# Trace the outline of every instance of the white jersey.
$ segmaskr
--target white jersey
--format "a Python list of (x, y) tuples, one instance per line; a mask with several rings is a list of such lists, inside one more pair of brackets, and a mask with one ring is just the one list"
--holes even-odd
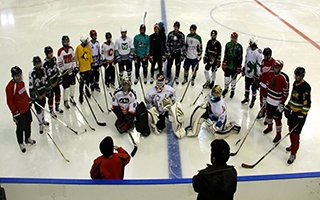
[(96, 41), (93, 43), (92, 39), (89, 43), (92, 53), (93, 62), (92, 64), (93, 66), (97, 66), (99, 65), (100, 57), (100, 43), (97, 41)]
[(135, 115), (137, 103), (137, 99), (135, 91), (131, 89), (126, 96), (124, 93), (122, 87), (120, 87), (115, 91), (113, 96), (112, 99), (112, 106), (115, 107), (119, 106), (121, 109), (123, 114), (131, 113), (131, 114)]
[(61, 47), (58, 51), (57, 55), (58, 59), (58, 64), (59, 70), (62, 75), (65, 75), (67, 69), (68, 71), (69, 69), (68, 75), (70, 75), (73, 73), (73, 69), (76, 67), (75, 60), (75, 56), (74, 49), (70, 46), (66, 47)]
[(129, 54), (133, 52), (134, 48), (133, 46), (132, 39), (129, 37), (124, 38), (120, 37), (120, 38), (116, 40), (115, 45), (115, 56), (121, 55), (122, 59), (128, 59)]
[(202, 40), (200, 36), (196, 34), (194, 35), (188, 34), (186, 40), (186, 57), (189, 59), (197, 59), (199, 55), (200, 57), (202, 53)]
[(105, 42), (104, 42), (101, 47), (101, 60), (106, 61), (113, 61), (114, 59), (114, 44), (112, 41), (109, 45)]
[(210, 113), (209, 115), (210, 119), (214, 118), (218, 119), (215, 121), (221, 121), (223, 124), (225, 121), (227, 116), (227, 112), (225, 103), (223, 98), (216, 102), (213, 102), (209, 97), (208, 103), (210, 107), (210, 110), (213, 116), (210, 116)]
[(246, 52), (245, 67), (245, 76), (249, 78), (253, 78), (255, 76), (260, 76), (261, 72), (260, 66), (263, 58), (261, 49), (257, 48), (254, 50), (253, 51), (251, 47), (248, 47)]
[(174, 104), (176, 98), (175, 89), (172, 87), (168, 85), (165, 85), (163, 89), (160, 93), (158, 93), (156, 87), (151, 87), (153, 88), (149, 89), (146, 95), (147, 106), (148, 108), (155, 107), (160, 114), (164, 113), (164, 111), (162, 103), (163, 99), (167, 98), (167, 97), (171, 99)]

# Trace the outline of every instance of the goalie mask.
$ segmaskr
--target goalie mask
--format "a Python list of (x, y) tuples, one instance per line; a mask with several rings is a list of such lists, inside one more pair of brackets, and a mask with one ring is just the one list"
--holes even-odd
[(131, 84), (132, 86), (131, 80), (128, 78), (126, 78), (122, 80), (122, 89), (124, 94), (127, 95), (131, 89)]
[(156, 86), (155, 86), (158, 93), (162, 92), (163, 89), (165, 85), (165, 79), (164, 75), (160, 74), (158, 74), (156, 82)]
[(220, 101), (222, 94), (222, 89), (219, 85), (215, 85), (215, 87), (214, 85), (211, 91), (211, 95), (210, 99), (212, 102), (216, 102)]

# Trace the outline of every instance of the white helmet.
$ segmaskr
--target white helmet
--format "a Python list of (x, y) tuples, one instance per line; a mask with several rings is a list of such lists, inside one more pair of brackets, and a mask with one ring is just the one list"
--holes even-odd
[(123, 24), (120, 28), (120, 32), (127, 32), (127, 29)]
[(88, 42), (89, 38), (87, 36), (83, 35), (80, 37), (80, 41), (83, 43), (84, 43)]
[(257, 37), (254, 36), (249, 39), (249, 43), (258, 45), (258, 41)]

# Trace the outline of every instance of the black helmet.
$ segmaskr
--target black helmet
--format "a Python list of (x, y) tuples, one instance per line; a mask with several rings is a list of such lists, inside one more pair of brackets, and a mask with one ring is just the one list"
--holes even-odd
[(177, 27), (180, 28), (180, 22), (176, 21), (173, 26), (173, 27)]
[(212, 37), (212, 33), (213, 34), (217, 35), (217, 31), (216, 30), (212, 30), (210, 34)]
[(145, 24), (141, 24), (139, 30), (143, 29), (146, 30), (146, 28)]
[(41, 63), (41, 58), (39, 56), (35, 56), (34, 58), (33, 56), (33, 65), (38, 64), (36, 63)]
[(67, 35), (63, 35), (65, 36), (62, 36), (62, 42), (66, 42), (64, 41), (69, 42), (70, 41), (69, 37)]
[(301, 67), (297, 67), (294, 72), (295, 75), (297, 76), (301, 76), (303, 78), (305, 75), (305, 68)]
[(53, 50), (51, 46), (47, 46), (44, 48), (44, 52), (46, 56), (47, 55), (52, 52), (53, 52)]
[(268, 47), (263, 50), (263, 55), (266, 56), (271, 56), (272, 54), (272, 50)]
[(15, 76), (23, 73), (22, 72), (22, 71), (20, 67), (16, 66), (15, 66), (11, 68), (11, 75), (13, 79), (14, 77)]
[(108, 38), (112, 38), (112, 34), (110, 32), (106, 32), (105, 35), (106, 40)]
[(196, 30), (197, 28), (198, 27), (194, 24), (193, 23), (190, 27), (190, 31), (192, 28), (192, 30)]

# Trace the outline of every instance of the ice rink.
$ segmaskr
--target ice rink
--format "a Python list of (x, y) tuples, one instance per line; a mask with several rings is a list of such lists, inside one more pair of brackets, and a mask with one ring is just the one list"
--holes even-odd
[[(0, 47), (1, 75), (0, 106), (1, 110), (0, 131), (0, 177), (17, 177), (90, 179), (89, 172), (94, 159), (100, 155), (99, 143), (107, 135), (112, 136), (116, 145), (124, 147), (128, 152), (132, 152), (133, 146), (127, 134), (119, 134), (114, 125), (116, 117), (113, 113), (102, 113), (92, 98), (90, 102), (99, 121), (108, 123), (106, 127), (97, 126), (86, 102), (78, 105), (96, 131), (91, 131), (75, 107), (68, 110), (61, 106), (65, 112), (57, 116), (79, 132), (88, 129), (86, 133), (76, 135), (46, 114), (46, 119), (51, 123), (48, 132), (71, 163), (63, 159), (47, 134), (39, 135), (37, 119), (33, 116), (32, 137), (38, 142), (33, 146), (27, 146), (27, 152), (22, 154), (16, 141), (15, 128), (10, 112), (6, 104), (5, 87), (11, 78), (10, 68), (15, 65), (20, 66), (24, 73), (24, 81), (28, 86), (28, 74), (32, 67), (32, 57), (38, 55), (44, 59), (44, 47), (51, 44), (55, 55), (60, 47), (62, 35), (69, 35), (74, 50), (79, 43), (80, 34), (88, 34), (91, 29), (97, 30), (99, 43), (105, 42), (104, 33), (110, 30), (114, 42), (120, 35), (120, 25), (126, 25), (129, 36), (133, 38), (139, 31), (139, 27), (143, 20), (143, 14), (147, 10), (146, 25), (148, 34), (153, 34), (153, 24), (163, 21), (167, 27), (167, 33), (173, 29), (173, 23), (178, 20), (181, 24), (181, 30), (187, 36), (191, 24), (197, 24), (197, 33), (202, 37), (203, 49), (209, 39), (211, 30), (215, 28), (218, 32), (217, 38), (223, 46), (230, 40), (230, 34), (234, 31), (239, 33), (238, 42), (246, 49), (250, 36), (257, 36), (259, 48), (270, 47), (273, 51), (273, 57), (284, 61), (283, 71), (290, 77), (290, 94), (294, 79), (293, 70), (300, 65), (306, 68), (305, 80), (312, 86), (312, 103), (307, 120), (302, 132), (300, 146), (295, 162), (289, 166), (286, 162), (289, 156), (284, 149), (290, 144), (289, 137), (285, 140), (257, 166), (253, 169), (243, 169), (241, 163), (253, 164), (273, 146), (272, 140), (275, 135), (275, 126), (272, 133), (265, 136), (262, 132), (265, 127), (262, 120), (256, 122), (241, 150), (236, 156), (230, 158), (229, 164), (235, 166), (239, 175), (282, 174), (287, 173), (320, 171), (320, 144), (319, 101), (319, 80), (320, 46), (319, 36), (320, 28), (320, 2), (316, 0), (303, 0), (298, 3), (287, 0), (260, 1), (256, 0), (244, 1), (200, 0), (196, 1), (186, 0), (169, 1), (141, 0), (133, 1), (125, 0), (119, 1), (111, 0), (105, 1), (97, 0), (93, 1), (75, 0), (64, 1), (54, 0), (0, 0)], [(210, 144), (215, 137), (202, 128), (198, 137), (177, 139), (165, 132), (140, 139), (137, 153), (126, 168), (125, 179), (191, 178), (209, 162)], [(240, 103), (244, 95), (244, 77), (237, 84), (235, 97), (231, 100), (228, 95), (225, 99), (228, 111), (228, 121), (234, 121), (241, 125), (241, 132), (230, 136), (226, 139), (233, 153), (239, 147), (235, 145), (237, 140), (244, 137), (259, 111), (258, 101), (253, 109)], [(195, 86), (190, 86), (182, 105), (185, 115), (185, 126), (189, 123), (190, 116), (196, 105), (191, 105), (201, 90), (204, 82), (204, 65), (201, 60)], [(180, 101), (186, 85), (174, 85), (178, 101)], [(106, 111), (103, 91), (99, 93), (92, 93)], [(143, 100), (142, 90), (139, 85), (133, 85), (139, 101)], [(224, 85), (222, 68), (217, 71), (217, 84)], [(287, 120), (283, 117), (282, 135), (288, 134)], [(202, 95), (196, 104), (200, 104), (204, 100)], [(146, 90), (152, 87), (149, 83), (143, 87)], [(183, 76), (183, 70), (180, 71), (180, 84)], [(76, 89), (76, 100), (78, 100), (78, 83)], [(112, 100), (108, 94), (109, 108)]]

